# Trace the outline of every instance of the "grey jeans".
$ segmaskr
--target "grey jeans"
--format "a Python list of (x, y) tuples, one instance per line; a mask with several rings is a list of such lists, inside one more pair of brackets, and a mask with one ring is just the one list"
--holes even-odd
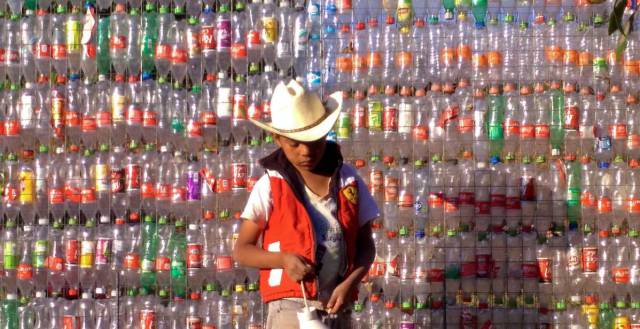
[[(303, 300), (294, 299), (282, 299), (273, 301), (268, 304), (267, 322), (266, 329), (299, 329), (297, 314), (304, 306)], [(323, 323), (333, 329), (346, 329), (350, 328), (350, 307), (347, 305), (343, 306), (342, 310), (336, 314), (329, 315), (323, 308), (321, 303), (317, 301), (308, 301), (310, 307), (315, 307), (318, 311)]]

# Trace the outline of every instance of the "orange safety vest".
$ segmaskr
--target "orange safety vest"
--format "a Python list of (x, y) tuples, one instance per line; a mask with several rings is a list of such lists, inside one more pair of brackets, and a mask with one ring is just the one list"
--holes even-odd
[[(262, 249), (273, 252), (287, 252), (299, 254), (315, 264), (316, 260), (316, 244), (313, 225), (303, 202), (303, 186), (282, 152), (278, 150), (260, 162), (266, 168), (270, 183), (273, 206), (265, 228), (262, 237)], [(337, 202), (337, 219), (341, 225), (346, 246), (347, 266), (344, 273), (344, 278), (353, 271), (359, 225), (358, 216), (358, 186), (355, 171), (342, 166), (342, 159), (336, 145), (328, 142), (325, 156), (333, 157), (330, 161), (337, 160), (330, 190)], [(260, 292), (265, 303), (284, 298), (302, 298), (302, 292), (299, 284), (290, 279), (283, 269), (260, 269)], [(318, 283), (317, 278), (304, 284), (307, 298), (316, 299), (318, 292)]]

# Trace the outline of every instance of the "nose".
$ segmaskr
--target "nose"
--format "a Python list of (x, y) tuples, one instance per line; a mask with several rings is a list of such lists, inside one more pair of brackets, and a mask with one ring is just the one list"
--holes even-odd
[(304, 143), (300, 143), (299, 150), (300, 155), (304, 156), (308, 156), (312, 154), (313, 150), (312, 146), (308, 144)]

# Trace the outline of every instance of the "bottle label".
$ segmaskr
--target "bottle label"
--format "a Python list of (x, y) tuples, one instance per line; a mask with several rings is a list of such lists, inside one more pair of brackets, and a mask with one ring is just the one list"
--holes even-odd
[(224, 271), (232, 269), (233, 265), (233, 258), (230, 256), (217, 255), (216, 260), (216, 269), (219, 273), (219, 271)]
[(188, 58), (188, 53), (186, 49), (180, 48), (173, 46), (171, 52), (171, 60), (172, 64), (184, 64), (187, 62)]
[(155, 310), (149, 309), (144, 309), (140, 311), (140, 317), (139, 321), (140, 325), (140, 329), (156, 329), (156, 327)]
[(140, 165), (136, 164), (128, 164), (125, 168), (126, 184), (126, 188), (128, 191), (141, 189), (140, 188), (141, 185), (140, 180)]
[(458, 204), (461, 206), (473, 206), (475, 203), (475, 194), (472, 192), (459, 192), (458, 197)]
[(67, 46), (63, 44), (55, 44), (51, 46), (51, 57), (55, 60), (66, 60), (67, 58)]
[(594, 247), (583, 247), (581, 251), (581, 267), (583, 273), (595, 273), (598, 269), (598, 249)]
[(41, 59), (51, 57), (51, 47), (47, 44), (42, 44), (40, 43), (35, 45), (35, 57), (39, 59)]
[(126, 119), (127, 125), (131, 126), (138, 125), (142, 124), (143, 120), (143, 110), (140, 108), (135, 106), (131, 106), (127, 109), (126, 114)]
[(245, 43), (233, 43), (231, 47), (231, 55), (232, 59), (237, 59), (235, 60), (244, 59), (247, 57), (247, 48)]
[(470, 133), (474, 130), (475, 122), (473, 116), (461, 116), (458, 121), (458, 126), (457, 128), (459, 133), (462, 134)]
[(108, 165), (102, 164), (95, 164), (95, 188), (97, 192), (106, 192), (110, 190), (110, 182), (109, 169)]
[(525, 279), (537, 279), (539, 276), (538, 266), (534, 263), (523, 263), (521, 266), (522, 277)]
[(531, 124), (523, 124), (520, 128), (520, 138), (523, 139), (531, 139), (535, 137), (535, 126)]
[(368, 104), (368, 126), (370, 131), (381, 131), (383, 126), (383, 118), (382, 103), (378, 101), (370, 101)]
[(110, 38), (109, 44), (109, 48), (111, 49), (118, 50), (125, 49), (127, 44), (127, 37), (123, 35), (115, 35)]
[(385, 263), (385, 274), (388, 275), (393, 276), (397, 276), (399, 275), (398, 262), (399, 255), (395, 254), (396, 255), (387, 255)]
[(65, 260), (66, 264), (71, 264), (73, 265), (78, 264), (79, 256), (79, 245), (78, 240), (66, 240), (64, 244), (65, 248)]
[(111, 244), (112, 240), (109, 239), (99, 238), (96, 243), (95, 260), (95, 265), (105, 265), (110, 263), (111, 251)]
[(411, 130), (414, 125), (413, 104), (403, 102), (399, 104), (398, 113), (398, 132), (404, 134), (411, 134)]
[(490, 196), (490, 200), (491, 204), (490, 204), (492, 208), (504, 208), (506, 204), (506, 196), (503, 194), (491, 194)]
[(214, 126), (215, 126), (216, 122), (216, 116), (215, 112), (211, 111), (206, 111), (208, 112), (201, 112), (200, 115), (200, 120), (205, 127)]
[(341, 111), (338, 118), (337, 125), (337, 137), (340, 139), (349, 139), (351, 132), (351, 127), (350, 116), (347, 112), (343, 111)]
[(248, 168), (246, 163), (232, 163), (231, 167), (233, 176), (231, 184), (231, 189), (245, 189), (247, 185)]
[(458, 200), (457, 196), (446, 196), (444, 200), (444, 207), (445, 213), (452, 213), (458, 211), (459, 200)]
[(15, 241), (5, 241), (3, 245), (3, 253), (4, 269), (9, 269), (11, 270), (16, 268), (18, 260), (17, 259), (17, 245)]
[(151, 109), (145, 109), (142, 115), (142, 121), (143, 127), (156, 127), (157, 125), (157, 116), (156, 112)]
[(618, 316), (614, 318), (614, 322), (613, 327), (615, 329), (629, 329), (631, 328), (629, 320), (629, 318), (625, 316)]
[(155, 191), (153, 182), (143, 182), (141, 185), (141, 195), (143, 199), (151, 199), (155, 198)]
[(368, 59), (366, 54), (354, 54), (352, 58), (352, 61), (354, 72), (361, 72), (362, 74), (366, 73), (367, 69), (368, 69), (367, 60)]
[(612, 145), (611, 142), (611, 138), (608, 136), (604, 136), (606, 137), (598, 137), (597, 145), (597, 149), (599, 150), (606, 151), (611, 150)]
[(46, 261), (48, 246), (48, 240), (37, 240), (34, 244), (34, 251), (32, 257), (32, 263), (35, 268), (44, 268), (46, 265)]
[(240, 94), (234, 94), (233, 99), (232, 110), (233, 120), (235, 121), (246, 120), (247, 118), (247, 114), (246, 95)]
[(588, 191), (582, 191), (581, 193), (580, 200), (581, 206), (585, 208), (595, 207), (596, 205), (596, 200), (595, 196), (592, 192)]
[(197, 30), (189, 29), (187, 31), (187, 44), (188, 54), (189, 58), (197, 58), (201, 55), (201, 51), (200, 42), (199, 44), (200, 36), (198, 32), (197, 34)]
[(470, 262), (463, 262), (460, 267), (460, 273), (461, 277), (469, 278), (471, 277), (475, 277), (477, 272), (477, 264), (474, 260)]
[(246, 38), (248, 47), (256, 46), (260, 45), (261, 42), (260, 37), (260, 32), (255, 30), (250, 30), (247, 34)]
[(262, 32), (261, 34), (263, 43), (274, 43), (277, 38), (277, 29), (278, 25), (276, 17), (262, 17)]
[(33, 203), (35, 194), (35, 184), (34, 173), (31, 171), (21, 171), (19, 174), (19, 184), (20, 188), (19, 193), (19, 201), (24, 204), (25, 203)]
[(228, 19), (219, 19), (216, 24), (216, 31), (217, 35), (216, 42), (217, 42), (216, 47), (218, 51), (230, 49), (231, 45), (231, 21)]
[(20, 124), (18, 120), (8, 120), (4, 122), (5, 130), (5, 135), (8, 136), (19, 136), (20, 134), (20, 128), (21, 128)]
[(367, 127), (366, 126), (366, 108), (363, 103), (358, 102), (354, 105), (350, 120), (354, 129), (363, 128)]
[(378, 256), (377, 255), (369, 270), (369, 276), (372, 277), (380, 277), (384, 276), (385, 272), (385, 268), (386, 266), (384, 260)]
[(619, 284), (628, 284), (630, 280), (630, 272), (628, 267), (614, 267), (612, 270), (612, 274), (613, 282)]
[(186, 187), (180, 186), (172, 186), (171, 189), (171, 202), (174, 203), (178, 203), (183, 202), (187, 200), (187, 194), (188, 192)]
[(66, 22), (66, 36), (67, 48), (69, 53), (79, 53), (81, 49), (81, 30), (82, 32), (81, 22), (77, 20), (70, 20)]
[(171, 48), (169, 45), (165, 44), (157, 44), (155, 50), (155, 56), (156, 60), (170, 60), (171, 58), (172, 53)]
[(186, 264), (187, 268), (201, 268), (203, 264), (202, 253), (202, 244), (189, 243), (186, 245), (187, 251), (186, 249), (187, 257)]
[(622, 139), (626, 139), (627, 137), (627, 128), (626, 124), (614, 124), (609, 126), (609, 133), (612, 139), (617, 140)]
[(440, 54), (440, 60), (443, 65), (449, 67), (447, 66), (451, 66), (455, 63), (456, 55), (456, 49), (454, 48), (449, 48), (445, 47), (441, 49)]
[(575, 106), (568, 106), (566, 107), (565, 108), (565, 112), (564, 129), (573, 130), (578, 130), (579, 128), (579, 109)]
[(187, 189), (187, 200), (191, 201), (196, 200), (201, 200), (201, 185), (200, 176), (199, 172), (195, 171), (190, 171), (186, 173)]
[(200, 46), (203, 51), (211, 50), (215, 50), (216, 46), (215, 33), (215, 28), (216, 27), (207, 25), (208, 26), (202, 26), (201, 29), (199, 36), (199, 40)]
[(631, 150), (635, 150), (639, 148), (640, 148), (640, 134), (630, 134), (628, 135), (627, 144), (627, 148)]
[(226, 87), (218, 89), (218, 97), (216, 107), (217, 116), (221, 118), (227, 118), (232, 116), (232, 100), (233, 100), (231, 88)]
[(81, 202), (85, 204), (95, 202), (96, 200), (95, 189), (90, 187), (88, 188), (82, 188), (81, 191)]
[(218, 177), (216, 181), (216, 193), (221, 193), (230, 192), (231, 190), (231, 179), (229, 179), (225, 177)]
[(570, 248), (567, 253), (567, 269), (572, 273), (573, 273), (577, 272), (580, 268), (581, 263), (581, 259), (577, 248)]
[(370, 173), (370, 190), (371, 194), (374, 194), (382, 192), (384, 188), (384, 180), (382, 171), (378, 170), (372, 170)]
[(535, 138), (538, 139), (545, 139), (549, 138), (550, 134), (550, 130), (549, 125), (545, 124), (536, 124), (535, 127)]
[[(53, 97), (51, 107), (51, 114), (54, 128), (60, 128), (64, 126), (64, 117), (65, 107), (66, 103), (65, 98), (58, 94)], [(4, 128), (4, 124), (3, 127)]]
[(492, 271), (493, 265), (493, 260), (491, 259), (491, 255), (481, 254), (476, 254), (475, 257), (476, 269), (475, 267), (476, 273), (475, 273), (478, 278), (489, 278)]
[(521, 209), (520, 198), (519, 194), (518, 196), (507, 196), (505, 199), (505, 209), (512, 210), (516, 210)]
[(188, 329), (202, 329), (202, 321), (200, 317), (191, 316), (187, 316), (186, 320), (187, 328)]
[(538, 265), (538, 273), (539, 281), (543, 283), (551, 283), (552, 281), (552, 270), (551, 259), (547, 258), (539, 258), (537, 259)]
[(97, 124), (96, 117), (92, 115), (84, 115), (82, 119), (81, 129), (83, 133), (88, 133), (96, 131), (97, 127)]
[(458, 106), (450, 106), (452, 107), (448, 107), (441, 112), (439, 116), (437, 125), (441, 128), (445, 128), (445, 126), (456, 119), (457, 119), (459, 113), (459, 109)]
[(64, 315), (63, 318), (63, 329), (75, 329), (79, 327), (79, 317), (78, 317), (71, 315)]
[(125, 269), (139, 269), (140, 267), (140, 257), (138, 253), (132, 252), (126, 254), (124, 260), (123, 265)]
[(480, 201), (476, 200), (475, 204), (476, 214), (479, 215), (488, 215), (492, 212), (490, 210), (491, 208), (491, 202), (489, 201)]
[(19, 264), (17, 267), (17, 278), (20, 280), (25, 280), (32, 279), (33, 277), (33, 268), (31, 264)]
[(385, 106), (383, 112), (383, 118), (382, 126), (384, 131), (387, 132), (393, 132), (398, 131), (398, 109), (392, 106)]
[(190, 120), (188, 123), (186, 131), (187, 133), (187, 137), (190, 138), (195, 138), (202, 137), (202, 123), (196, 120)]
[(64, 258), (60, 257), (49, 256), (46, 261), (47, 265), (47, 269), (48, 267), (50, 271), (60, 272), (64, 270)]
[(114, 169), (112, 168), (110, 172), (111, 188), (111, 192), (114, 193), (121, 193), (125, 192), (125, 179), (126, 177), (124, 168), (118, 169)]
[(630, 197), (627, 201), (627, 209), (629, 213), (640, 213), (640, 198)]
[(120, 94), (114, 94), (112, 98), (112, 123), (124, 123), (126, 120), (126, 112), (127, 96)]
[(81, 202), (81, 190), (79, 187), (71, 185), (72, 184), (79, 183), (74, 179), (70, 181), (67, 181), (65, 184), (64, 191), (66, 200), (74, 203), (78, 203)]
[(247, 112), (248, 119), (249, 118), (255, 120), (260, 120), (262, 116), (262, 111), (261, 106), (262, 105), (257, 102), (251, 102), (248, 107)]
[(167, 257), (158, 256), (156, 259), (155, 267), (156, 271), (169, 271), (171, 268), (171, 260)]
[(427, 282), (432, 283), (439, 283), (444, 282), (444, 270), (442, 269), (429, 269), (427, 272)]
[(406, 322), (404, 321), (400, 323), (400, 329), (413, 329), (415, 328), (415, 324), (411, 322)]
[(444, 204), (444, 194), (441, 192), (430, 192), (428, 198), (428, 204), (430, 208), (441, 208)]
[(597, 200), (597, 209), (599, 214), (611, 213), (612, 211), (612, 202), (610, 198), (603, 196)]
[(82, 47), (83, 55), (85, 59), (95, 59), (97, 55), (97, 49), (95, 44), (89, 43), (88, 44), (84, 44)]
[(385, 202), (392, 202), (397, 201), (398, 195), (398, 193), (399, 181), (397, 177), (385, 176), (384, 181), (384, 198)]
[(111, 112), (107, 111), (101, 111), (97, 113), (97, 126), (102, 128), (111, 126), (112, 122), (112, 116)]
[(80, 251), (80, 268), (86, 269), (90, 269), (93, 267), (95, 255), (95, 245), (96, 245), (94, 241), (85, 241), (87, 240), (81, 242)]

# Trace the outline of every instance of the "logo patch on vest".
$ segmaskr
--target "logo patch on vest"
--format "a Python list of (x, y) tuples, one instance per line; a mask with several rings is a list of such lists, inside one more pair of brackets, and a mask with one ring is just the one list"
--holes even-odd
[(359, 204), (358, 203), (358, 192), (356, 187), (354, 186), (347, 186), (341, 190), (345, 198), (350, 202), (355, 205)]

